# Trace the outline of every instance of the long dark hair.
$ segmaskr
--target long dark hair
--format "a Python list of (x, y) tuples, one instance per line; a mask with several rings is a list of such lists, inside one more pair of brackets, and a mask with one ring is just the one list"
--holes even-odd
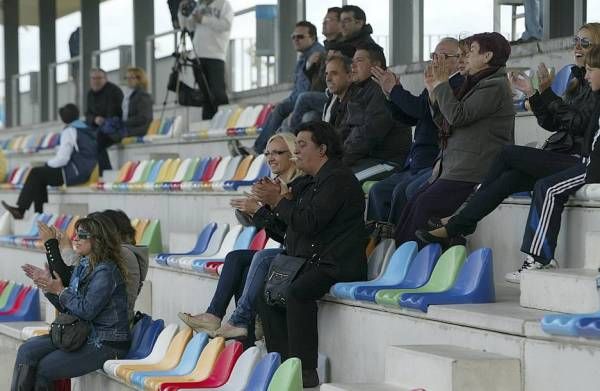
[(88, 256), (90, 264), (90, 269), (93, 270), (98, 263), (102, 261), (114, 262), (120, 271), (124, 280), (127, 280), (127, 270), (125, 266), (125, 261), (121, 254), (121, 243), (119, 235), (113, 222), (107, 217), (100, 214), (95, 215), (78, 220), (75, 224), (75, 230), (80, 228), (90, 233), (91, 247), (91, 252)]

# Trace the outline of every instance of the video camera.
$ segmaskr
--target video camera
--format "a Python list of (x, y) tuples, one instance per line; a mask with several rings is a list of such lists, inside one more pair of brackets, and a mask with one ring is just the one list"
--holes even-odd
[(181, 12), (184, 17), (189, 17), (193, 12), (197, 5), (197, 2), (194, 0), (167, 0), (169, 8), (174, 29), (178, 29), (180, 28), (178, 20), (178, 15), (180, 3), (184, 3), (181, 6)]

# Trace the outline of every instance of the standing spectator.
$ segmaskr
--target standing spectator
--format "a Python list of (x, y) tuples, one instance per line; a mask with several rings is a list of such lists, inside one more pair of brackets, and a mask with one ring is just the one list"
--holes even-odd
[(263, 204), (267, 205), (286, 226), (285, 245), (285, 255), (308, 259), (289, 287), (285, 309), (267, 305), (262, 294), (258, 296), (257, 305), (263, 324), (267, 350), (279, 352), (284, 360), (290, 357), (298, 357), (302, 363), (302, 378), (305, 389), (319, 385), (317, 369), (318, 345), (317, 302), (337, 281), (357, 281), (366, 277), (367, 264), (365, 255), (366, 235), (363, 218), (364, 208), (364, 195), (360, 185), (350, 170), (344, 167), (340, 160), (342, 152), (338, 137), (331, 126), (323, 122), (302, 124), (297, 133), (296, 146), (297, 167), (307, 174), (290, 184), (291, 198), (281, 195), (280, 184), (266, 181), (253, 186), (252, 192)]
[[(81, 28), (79, 26), (70, 34), (68, 42), (70, 58), (72, 59), (80, 55), (80, 32)], [(75, 96), (74, 101), (79, 103), (79, 62), (74, 62), (70, 64), (71, 74), (74, 86)]]
[(136, 67), (130, 67), (127, 71), (127, 76), (128, 90), (123, 100), (122, 107), (122, 118), (109, 118), (103, 125), (98, 133), (98, 159), (101, 177), (104, 170), (108, 170), (113, 169), (106, 149), (114, 144), (120, 142), (122, 138), (133, 136), (145, 136), (153, 117), (152, 104), (153, 104), (151, 95), (147, 92), (148, 82), (146, 75), (143, 69)]
[[(295, 49), (300, 55), (296, 64), (294, 72), (294, 83), (292, 91), (289, 96), (282, 101), (278, 103), (274, 110), (270, 114), (262, 130), (254, 144), (253, 149), (250, 153), (261, 153), (265, 150), (266, 143), (273, 134), (279, 129), (283, 122), (292, 112), (297, 99), (301, 93), (309, 90), (310, 86), (310, 81), (307, 77), (304, 71), (308, 60), (314, 53), (323, 53), (326, 49), (318, 42), (316, 27), (311, 23), (307, 21), (301, 21), (297, 23), (291, 38)], [(238, 141), (237, 149), (244, 153), (244, 148), (240, 148)]]
[(43, 166), (32, 168), (19, 195), (16, 206), (11, 206), (2, 201), (2, 205), (10, 212), (13, 217), (18, 220), (22, 218), (33, 202), (35, 213), (42, 213), (44, 203), (48, 202), (47, 186), (77, 185), (88, 181), (97, 163), (97, 156), (96, 135), (86, 124), (79, 120), (79, 110), (75, 104), (67, 104), (59, 109), (59, 115), (65, 126), (60, 136), (60, 141), (56, 155)]
[[(372, 71), (374, 67), (386, 68), (386, 60), (382, 49), (378, 44), (366, 42), (359, 45), (354, 55), (352, 63), (352, 79), (353, 83), (348, 96), (344, 113), (338, 112), (341, 117), (337, 119), (336, 132), (340, 135), (343, 145), (343, 156), (342, 161), (356, 173), (361, 181), (368, 179), (380, 179), (389, 175), (394, 166), (402, 166), (409, 151), (412, 139), (411, 128), (405, 124), (392, 118), (391, 114), (386, 108), (386, 98), (378, 84), (372, 78)], [(369, 173), (360, 173), (368, 169)]]
[(510, 43), (514, 44), (520, 44), (543, 40), (543, 14), (544, 0), (524, 0), (523, 5), (524, 5), (525, 23), (525, 30), (522, 35), (521, 38)]
[[(376, 183), (369, 191), (367, 215), (368, 220), (391, 222), (397, 224), (399, 215), (407, 201), (406, 189), (412, 182), (419, 179), (426, 180), (431, 174), (433, 164), (439, 152), (438, 141), (438, 129), (432, 119), (428, 92), (426, 87), (419, 96), (415, 96), (403, 87), (398, 77), (390, 71), (386, 71), (376, 66), (372, 72), (376, 80), (387, 97), (386, 106), (393, 117), (411, 125), (415, 125), (414, 138), (408, 157), (403, 167), (389, 177)], [(456, 39), (448, 37), (440, 41), (431, 55), (432, 61), (438, 56), (445, 56), (451, 73), (455, 74), (458, 68), (459, 44)], [(463, 76), (459, 74), (449, 79), (453, 88), (459, 87), (463, 80)]]
[(98, 128), (103, 124), (106, 118), (115, 117), (121, 118), (122, 114), (122, 109), (123, 93), (119, 87), (107, 80), (107, 76), (105, 71), (99, 68), (95, 68), (90, 71), (90, 90), (87, 95), (87, 100), (86, 121), (89, 126), (93, 128)]
[(211, 119), (217, 111), (219, 105), (228, 103), (228, 98), (226, 93), (225, 72), (225, 63), (233, 19), (233, 10), (228, 0), (200, 0), (191, 14), (185, 17), (180, 10), (190, 1), (184, 0), (179, 5), (179, 23), (181, 27), (193, 33), (193, 46), (196, 57), (193, 69), (195, 79), (205, 97), (206, 97), (202, 115), (203, 119)]

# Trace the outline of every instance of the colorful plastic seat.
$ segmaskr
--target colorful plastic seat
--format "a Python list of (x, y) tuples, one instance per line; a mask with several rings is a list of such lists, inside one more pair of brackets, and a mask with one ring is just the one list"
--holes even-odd
[(453, 286), (459, 271), (465, 261), (466, 255), (466, 248), (463, 246), (453, 246), (441, 255), (434, 269), (428, 282), (424, 285), (418, 288), (410, 289), (385, 289), (378, 292), (375, 297), (375, 301), (379, 304), (392, 305), (397, 306), (403, 293), (441, 292), (446, 291)]
[[(202, 389), (219, 387), (225, 384), (231, 375), (233, 368), (243, 351), (243, 346), (240, 341), (234, 341), (223, 348), (216, 359), (212, 367), (207, 359), (201, 356), (197, 365), (202, 368), (205, 373), (209, 366), (212, 368), (208, 376), (204, 376), (204, 373), (198, 373), (198, 379), (191, 381), (185, 381), (169, 382), (161, 384), (160, 391), (173, 391), (185, 389)], [(204, 362), (199, 362), (204, 359)], [(202, 376), (205, 379), (201, 380)]]
[(21, 284), (17, 284), (13, 283), (13, 285), (6, 288), (6, 295), (3, 294), (0, 298), (3, 301), (0, 301), (0, 312), (7, 311), (13, 307), (18, 296), (23, 287)]
[(400, 306), (404, 307), (413, 308), (426, 312), (429, 305), (459, 304), (490, 303), (495, 302), (495, 292), (493, 274), (492, 250), (489, 248), (482, 248), (471, 253), (461, 268), (454, 284), (449, 290), (443, 292), (433, 293), (406, 293), (401, 296), (400, 302)]
[(258, 251), (264, 249), (268, 239), (269, 239), (265, 230), (266, 229), (260, 229), (254, 236), (248, 247), (249, 250), (254, 250)]
[(25, 286), (21, 286), (17, 292), (16, 295), (11, 295), (7, 304), (6, 307), (0, 310), (0, 317), (6, 315), (10, 315), (20, 308), (25, 299), (27, 295), (31, 290), (31, 287)]
[(293, 357), (285, 361), (276, 371), (273, 376), (268, 388), (268, 391), (303, 391), (303, 386), (301, 368), (301, 363), (300, 359)]
[(384, 239), (377, 245), (372, 253), (368, 256), (367, 267), (367, 280), (373, 280), (381, 276), (387, 267), (388, 263), (396, 249), (395, 243), (394, 239)]
[(221, 337), (217, 337), (209, 341), (202, 350), (200, 356), (192, 362), (192, 369), (181, 374), (170, 375), (146, 378), (144, 382), (144, 389), (148, 391), (157, 391), (161, 389), (162, 384), (167, 383), (186, 383), (196, 381), (201, 381), (207, 379), (211, 372), (217, 360), (219, 355), (225, 347), (225, 340)]
[(170, 344), (178, 329), (178, 324), (170, 324), (162, 330), (153, 346), (150, 354), (146, 357), (142, 359), (132, 359), (110, 360), (106, 361), (103, 366), (105, 372), (112, 376), (116, 376), (117, 368), (122, 365), (124, 366), (129, 364), (138, 365), (150, 365), (158, 363), (163, 359), (166, 354)]
[(223, 185), (224, 190), (229, 190), (236, 191), (240, 187), (246, 186), (250, 186), (259, 179), (266, 176), (269, 176), (270, 172), (270, 168), (265, 162), (265, 155), (261, 154), (256, 157), (252, 162), (249, 167), (244, 177), (240, 179), (234, 179), (227, 181)]
[[(245, 227), (240, 234), (236, 240), (232, 250), (243, 250), (248, 248), (256, 230), (256, 227)], [(220, 259), (217, 258), (205, 261), (203, 271), (212, 274), (218, 274), (218, 270), (219, 266), (223, 264), (225, 258)], [(194, 270), (201, 271), (198, 265)]]
[(411, 263), (404, 278), (398, 284), (371, 286), (361, 286), (356, 289), (354, 293), (355, 299), (364, 301), (375, 302), (375, 296), (380, 290), (387, 289), (409, 289), (418, 288), (424, 285), (429, 281), (432, 272), (441, 253), (441, 246), (438, 244), (430, 244), (425, 247), (418, 253)]
[(164, 328), (164, 319), (159, 319), (151, 322), (149, 326), (145, 331), (135, 352), (132, 353), (130, 357), (124, 357), (130, 359), (142, 359), (146, 357), (151, 353), (155, 343)]
[[(15, 289), (15, 282), (11, 281), (9, 281), (5, 286), (1, 294), (0, 295), (0, 310), (4, 309), (6, 306), (10, 296), (13, 294), (13, 290)], [(18, 292), (17, 292), (14, 293), (15, 297)]]
[(557, 72), (551, 85), (552, 90), (557, 96), (562, 97), (564, 96), (568, 87), (570, 81), (574, 77), (571, 70), (574, 64), (568, 64), (562, 68), (559, 72)]
[[(217, 177), (216, 173), (215, 176), (207, 186), (207, 190), (223, 191), (223, 185), (225, 181), (233, 179), (242, 161), (242, 156), (238, 156), (232, 157), (229, 161), (226, 168), (224, 170), (221, 177)], [(246, 161), (249, 166), (251, 158), (246, 157)]]
[(590, 338), (600, 338), (600, 314), (599, 316), (582, 318), (577, 321), (576, 326), (578, 333), (578, 335), (583, 337)]
[(191, 263), (192, 269), (200, 272), (204, 272), (204, 264), (209, 261), (220, 260), (224, 259), (229, 252), (233, 251), (238, 237), (242, 230), (242, 225), (236, 225), (229, 230), (224, 239), (219, 250), (216, 254), (209, 256), (204, 256), (196, 257)]
[(416, 255), (418, 250), (417, 243), (412, 241), (403, 244), (394, 252), (384, 273), (377, 279), (370, 281), (365, 281), (342, 283), (338, 283), (332, 286), (330, 293), (334, 296), (342, 299), (355, 300), (355, 292), (358, 287), (365, 286), (372, 286), (391, 285), (396, 284), (402, 281), (411, 262)]
[(13, 308), (5, 312), (0, 312), (0, 322), (13, 322), (36, 321), (40, 321), (40, 313), (39, 292), (38, 288), (32, 287), (28, 287), (23, 295), (23, 297), (20, 301), (16, 302)]
[[(203, 181), (201, 185), (201, 191), (207, 191), (212, 190), (212, 184), (221, 181), (224, 177), (234, 157), (230, 156), (224, 156), (221, 160), (217, 166), (210, 180)], [(234, 158), (238, 160), (238, 164), (241, 159), (240, 155)]]
[[(183, 269), (191, 270), (193, 261), (202, 256), (210, 257), (218, 253), (224, 240), (224, 239), (229, 231), (229, 224), (219, 224), (217, 228), (211, 237), (206, 249), (203, 253), (198, 255), (184, 256), (176, 256), (177, 262), (176, 266)], [(172, 263), (169, 263), (175, 265), (175, 260), (171, 261), (170, 260), (166, 261)]]
[[(177, 256), (181, 256), (199, 254), (203, 253), (206, 249), (208, 245), (213, 234), (217, 228), (217, 223), (211, 222), (204, 227), (198, 236), (197, 240), (193, 248), (189, 251), (185, 253), (162, 253), (157, 255), (155, 259), (157, 263), (165, 265), (169, 263), (169, 258), (176, 259)], [(168, 265), (172, 266), (171, 264)]]
[(145, 332), (152, 323), (153, 322), (151, 317), (145, 314), (139, 319), (132, 329), (131, 332), (131, 341), (130, 348), (124, 359), (140, 358), (135, 355), (137, 349), (138, 349)]
[(600, 310), (599, 312), (580, 314), (552, 314), (546, 315), (542, 318), (541, 323), (542, 330), (548, 334), (566, 336), (572, 336), (574, 337), (579, 336), (578, 323), (581, 319), (589, 318), (600, 317)]
[(192, 371), (202, 351), (208, 342), (208, 335), (205, 333), (198, 333), (188, 342), (176, 366), (169, 368), (159, 370), (143, 371), (135, 371), (131, 377), (131, 384), (139, 388), (144, 388), (144, 384), (146, 379), (154, 377), (175, 376), (179, 376), (187, 374)]
[(236, 362), (226, 383), (219, 387), (209, 388), (202, 388), (203, 390), (212, 391), (237, 391), (244, 390), (254, 369), (261, 359), (262, 355), (261, 350), (254, 345), (243, 352)]
[(280, 365), (281, 359), (279, 353), (271, 352), (264, 356), (255, 367), (243, 391), (267, 391), (272, 378), (275, 372)]

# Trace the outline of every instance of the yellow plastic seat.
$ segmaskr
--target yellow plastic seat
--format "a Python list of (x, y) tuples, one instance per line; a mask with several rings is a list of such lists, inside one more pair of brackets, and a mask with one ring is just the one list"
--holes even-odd
[(172, 182), (174, 179), (180, 166), (181, 166), (182, 160), (178, 158), (171, 163), (171, 164), (168, 168), (168, 170), (166, 171), (164, 180), (160, 181), (161, 182)]
[(146, 229), (147, 228), (150, 221), (149, 219), (140, 219), (140, 220), (136, 227), (135, 228), (135, 241), (136, 243), (140, 243)]
[(161, 123), (160, 119), (158, 117), (157, 119), (153, 119), (148, 128), (147, 135), (154, 135), (158, 134), (158, 131), (160, 127)]
[(174, 161), (174, 159), (167, 159), (163, 164), (160, 169), (154, 183), (165, 182), (166, 175)]
[(233, 128), (235, 128), (238, 121), (243, 111), (242, 107), (238, 107), (231, 115), (228, 120), (226, 124), (226, 129)]
[(134, 372), (144, 371), (167, 370), (174, 368), (179, 362), (187, 344), (192, 337), (192, 329), (188, 327), (183, 327), (172, 340), (164, 357), (158, 364), (146, 364), (138, 365), (132, 364), (119, 366), (116, 371), (116, 375), (131, 385), (131, 377)]
[(241, 180), (245, 178), (248, 171), (254, 158), (254, 156), (250, 155), (248, 155), (241, 161), (233, 177), (228, 180)]
[(117, 178), (115, 181), (117, 183), (123, 182), (127, 174), (131, 167), (134, 163), (133, 161), (127, 161), (121, 168), (119, 171)]
[(220, 353), (225, 347), (225, 340), (221, 336), (213, 339), (206, 345), (201, 354), (193, 371), (187, 375), (181, 376), (147, 377), (144, 382), (144, 389), (148, 391), (156, 391), (160, 390), (160, 384), (168, 382), (195, 382), (205, 380), (210, 374)]

